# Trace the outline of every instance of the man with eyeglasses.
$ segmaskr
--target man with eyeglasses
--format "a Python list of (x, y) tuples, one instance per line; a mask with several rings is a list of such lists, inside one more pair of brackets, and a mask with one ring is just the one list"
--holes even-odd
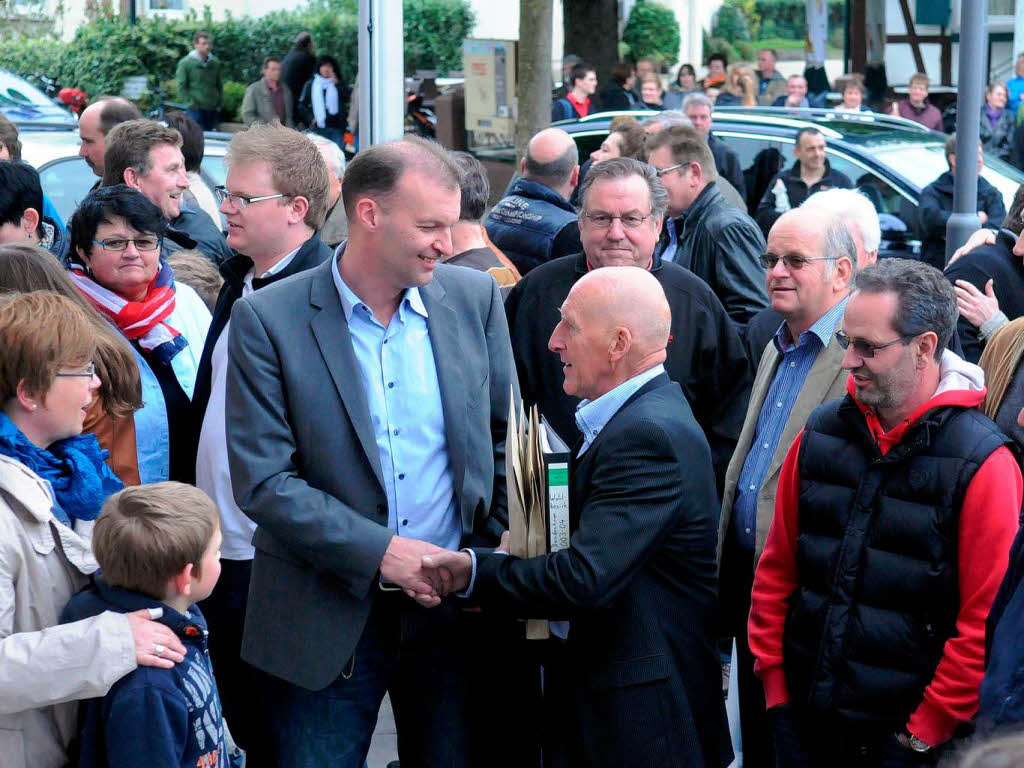
[(737, 660), (732, 669), (738, 677), (744, 763), (747, 767), (774, 766), (770, 728), (766, 720), (762, 686), (753, 673), (753, 662), (746, 640), (746, 625), (754, 570), (772, 519), (778, 470), (787, 449), (813, 409), (825, 401), (843, 395), (846, 376), (841, 369), (842, 353), (833, 337), (857, 270), (858, 250), (847, 219), (838, 213), (801, 208), (784, 214), (769, 233), (766, 251), (759, 257), (771, 306), (783, 319), (759, 361), (743, 426), (726, 474), (719, 533), (720, 589), (724, 635), (735, 637)]
[(155, 121), (142, 119), (127, 121), (114, 127), (106, 137), (102, 186), (124, 183), (138, 190), (159, 208), (170, 225), (164, 239), (163, 255), (183, 249), (197, 249), (218, 266), (230, 257), (231, 252), (219, 228), (194, 200), (185, 199), (189, 184), (182, 152), (182, 138), (180, 132)]
[(210, 649), (225, 714), (240, 745), (257, 753), (268, 728), (251, 692), (261, 685), (254, 682), (256, 672), (240, 658), (241, 638), (254, 550), (251, 541), (256, 526), (235, 503), (228, 459), (225, 415), (230, 310), (240, 298), (328, 260), (331, 253), (316, 234), (326, 215), (329, 190), (328, 170), (317, 148), (307, 136), (278, 124), (260, 124), (232, 137), (225, 160), (229, 169), (225, 185), (215, 191), (228, 224), (228, 243), (236, 253), (220, 266), (223, 279), (197, 375), (193, 401), (191, 432), (196, 447), (195, 484), (215, 500), (221, 514), (221, 579), (202, 607), (211, 631)]
[(719, 487), (738, 435), (750, 384), (750, 370), (741, 341), (720, 302), (708, 286), (688, 270), (661, 260), (655, 250), (667, 202), (665, 188), (650, 165), (628, 158), (615, 158), (593, 166), (581, 189), (581, 207), (578, 224), (584, 251), (541, 265), (514, 287), (505, 304), (523, 399), (528, 404), (535, 404), (564, 441), (570, 444), (581, 437), (574, 415), (580, 399), (566, 394), (562, 386), (564, 374), (559, 358), (548, 349), (548, 341), (559, 319), (557, 308), (564, 302), (574, 284), (592, 269), (610, 266), (637, 266), (647, 269), (663, 287), (671, 309), (671, 334), (665, 366), (670, 378), (680, 384), (710, 444)]
[(654, 167), (668, 194), (668, 212), (659, 247), (662, 259), (673, 262), (690, 270), (708, 284), (722, 303), (741, 335), (749, 319), (768, 304), (757, 259), (764, 249), (764, 238), (754, 221), (742, 210), (726, 203), (718, 188), (715, 160), (704, 138), (693, 127), (676, 125), (658, 132), (647, 140), (648, 161)]
[(845, 396), (817, 407), (788, 451), (780, 471), (774, 517), (754, 580), (749, 623), (749, 644), (765, 691), (780, 766), (907, 766), (936, 765), (951, 739), (969, 729), (978, 705), (985, 660), (985, 622), (1005, 570), (1022, 502), (1021, 474), (1006, 435), (978, 409), (986, 394), (983, 371), (947, 349), (958, 316), (953, 288), (938, 270), (916, 261), (888, 259), (859, 272), (836, 338), (848, 377)]

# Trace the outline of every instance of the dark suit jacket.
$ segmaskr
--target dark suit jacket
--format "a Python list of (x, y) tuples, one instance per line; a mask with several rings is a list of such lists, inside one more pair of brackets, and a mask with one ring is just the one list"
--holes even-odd
[[(393, 533), (387, 526), (388, 509), (375, 435), (346, 320), (328, 262), (270, 286), (235, 302), (230, 320), (227, 431), (233, 490), (237, 504), (258, 526), (253, 541), (255, 552), (241, 657), (259, 668), (296, 685), (318, 691), (336, 679), (346, 665), (361, 634), (378, 588), (379, 565)], [(506, 323), (496, 282), (483, 272), (439, 265), (432, 282), (420, 288), (437, 368), (456, 497), (465, 544), (493, 542), (506, 527), (504, 439), (514, 376)]]
[(574, 530), (569, 548), (543, 557), (525, 559), (479, 552), (477, 574), (472, 600), (492, 610), (524, 617), (570, 619), (571, 626), (568, 640), (585, 766), (676, 766), (689, 768), (726, 765), (732, 758), (725, 721), (719, 662), (713, 639), (716, 633), (716, 495), (708, 445), (678, 385), (662, 374), (643, 386), (611, 419), (584, 454), (571, 464), (570, 515)]

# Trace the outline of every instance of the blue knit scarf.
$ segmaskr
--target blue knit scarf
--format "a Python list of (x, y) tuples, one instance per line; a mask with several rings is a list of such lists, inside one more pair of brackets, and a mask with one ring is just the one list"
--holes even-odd
[(104, 462), (109, 453), (101, 448), (94, 434), (83, 434), (55, 442), (46, 449), (38, 448), (22, 433), (6, 414), (0, 411), (0, 453), (20, 462), (51, 484), (56, 498), (54, 516), (66, 525), (71, 526), (74, 520), (93, 520), (97, 518), (107, 497), (123, 488), (123, 484)]

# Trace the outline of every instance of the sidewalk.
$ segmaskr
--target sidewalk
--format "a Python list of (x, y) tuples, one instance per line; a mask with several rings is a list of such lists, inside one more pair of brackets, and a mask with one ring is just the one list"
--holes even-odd
[(385, 695), (379, 713), (377, 726), (374, 733), (367, 759), (367, 768), (386, 768), (390, 762), (398, 759), (397, 748), (397, 737), (392, 708), (390, 702), (389, 696)]

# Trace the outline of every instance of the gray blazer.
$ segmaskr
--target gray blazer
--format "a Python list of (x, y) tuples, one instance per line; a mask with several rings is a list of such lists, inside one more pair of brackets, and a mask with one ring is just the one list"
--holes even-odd
[[(848, 375), (841, 365), (844, 354), (834, 337), (830, 334), (828, 345), (820, 352), (811, 369), (790, 414), (773, 456), (766, 476), (758, 495), (754, 562), (755, 568), (763, 550), (774, 512), (776, 490), (782, 464), (792, 444), (814, 409), (822, 403), (845, 395)], [(726, 472), (722, 511), (719, 524), (718, 555), (720, 563), (724, 541), (729, 530), (738, 481), (752, 443), (760, 412), (782, 356), (773, 342), (769, 342), (760, 360), (740, 437)], [(835, 328), (841, 324), (841, 316)]]
[[(394, 532), (387, 527), (388, 509), (375, 435), (346, 320), (328, 262), (267, 287), (236, 302), (231, 313), (227, 386), (227, 433), (233, 490), (237, 504), (258, 526), (253, 539), (255, 551), (241, 655), (247, 662), (289, 682), (316, 691), (339, 677), (357, 644), (378, 588), (379, 564)], [(511, 389), (516, 383), (506, 320), (496, 282), (483, 272), (441, 265), (431, 283), (420, 288), (439, 379), (447, 439), (465, 545), (494, 545), (507, 526), (504, 445)]]
[[(251, 84), (246, 88), (241, 108), (241, 115), (243, 123), (247, 126), (257, 123), (268, 123), (278, 119), (278, 114), (274, 108), (270, 92), (265, 79), (261, 77), (258, 81)], [(292, 111), (293, 107), (293, 97), (290, 89), (283, 82), (279, 85), (283, 90), (285, 117), (283, 124), (287, 127), (294, 127)]]

